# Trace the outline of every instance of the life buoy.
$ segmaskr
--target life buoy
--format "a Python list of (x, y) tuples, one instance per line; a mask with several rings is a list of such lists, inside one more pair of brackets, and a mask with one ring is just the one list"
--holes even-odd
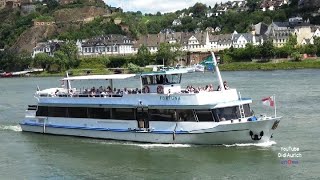
[(163, 86), (158, 86), (157, 89), (157, 93), (161, 94), (165, 93), (164, 92)]
[(150, 93), (150, 88), (148, 86), (144, 86), (142, 90), (144, 94), (145, 93)]

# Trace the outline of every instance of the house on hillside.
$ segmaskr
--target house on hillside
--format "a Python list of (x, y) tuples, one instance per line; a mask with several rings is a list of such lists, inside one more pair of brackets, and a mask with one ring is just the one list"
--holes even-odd
[(215, 28), (211, 27), (208, 27), (204, 30), (212, 34), (213, 33), (215, 32)]
[(21, 7), (21, 11), (26, 14), (29, 14), (35, 11), (36, 9), (36, 5), (32, 4), (22, 4)]
[(245, 7), (247, 3), (247, 1), (245, 0), (235, 0), (230, 3), (232, 3), (232, 7)]
[(70, 4), (76, 2), (75, 0), (58, 0), (59, 4), (61, 5), (65, 5)]
[(122, 55), (131, 54), (133, 53), (132, 49), (133, 43), (132, 39), (127, 36), (122, 35), (118, 34), (111, 34), (109, 35), (101, 36), (89, 39), (81, 42), (81, 45), (78, 45), (80, 55), (86, 56), (113, 55)]
[(205, 14), (207, 18), (208, 16), (208, 18), (213, 16), (215, 14), (211, 11), (213, 10), (208, 10)]
[(293, 24), (300, 23), (304, 22), (303, 21), (303, 18), (299, 16), (295, 16), (297, 17), (293, 17), (289, 18), (288, 22), (289, 20), (289, 23)]
[(273, 11), (277, 9), (285, 4), (288, 4), (288, 0), (263, 0), (261, 4), (260, 5), (260, 9), (263, 11), (268, 11), (266, 10)]
[(136, 42), (133, 46), (133, 52), (136, 53), (137, 53), (139, 48), (143, 45), (146, 46), (151, 53), (156, 53), (158, 50), (160, 46), (161, 41), (160, 40), (160, 33), (158, 34), (149, 34), (140, 36)]
[(317, 32), (318, 27), (310, 24), (308, 20), (307, 21), (303, 21), (301, 20), (303, 19), (295, 17), (297, 18), (290, 18), (289, 21), (285, 22), (272, 22), (268, 27), (268, 29), (265, 34), (268, 38), (272, 40), (275, 47), (281, 47), (287, 43), (289, 38), (291, 35), (295, 35), (297, 38), (297, 44), (304, 44), (308, 43), (312, 44), (313, 42), (313, 37), (317, 36), (318, 30)]
[(182, 25), (182, 23), (180, 19), (175, 19), (174, 21), (173, 19), (172, 26), (178, 26)]
[(320, 26), (309, 25), (305, 24), (305, 25), (296, 26), (293, 33), (297, 36), (297, 44), (305, 45), (306, 44), (314, 44), (314, 40), (316, 37), (320, 37)]
[(5, 8), (6, 4), (6, 0), (0, 0), (0, 10), (4, 8)]
[(170, 28), (164, 28), (166, 29), (162, 29), (159, 33), (168, 34), (172, 34), (176, 32), (172, 29)]
[(114, 20), (114, 24), (118, 25), (121, 24), (122, 20), (121, 18), (115, 18)]
[(5, 0), (5, 7), (12, 8), (17, 8), (21, 6), (21, 0)]
[(50, 26), (55, 24), (55, 22), (54, 21), (50, 21), (38, 20), (33, 20), (33, 25), (36, 26)]
[(258, 36), (265, 35), (265, 33), (266, 33), (268, 29), (268, 25), (267, 25), (264, 23), (261, 22), (257, 24), (251, 26), (251, 34)]
[(123, 13), (123, 9), (119, 7), (109, 7), (109, 9), (111, 13), (111, 14), (118, 13)]
[(215, 16), (218, 16), (223, 14), (228, 10), (228, 6), (226, 5), (222, 5), (217, 8), (217, 13), (216, 11)]
[(191, 52), (199, 52), (206, 51), (208, 50), (206, 44), (206, 40), (207, 36), (205, 33), (201, 32), (196, 32), (198, 33), (183, 33), (181, 37), (181, 42), (182, 48), (184, 51)]
[(213, 35), (209, 36), (210, 48), (211, 49), (214, 51), (218, 51), (230, 48), (232, 45), (232, 34), (221, 34), (217, 35)]
[(268, 38), (272, 40), (274, 46), (277, 47), (281, 47), (285, 44), (286, 44), (289, 38), (293, 31), (293, 30), (290, 25), (289, 22), (272, 22), (268, 27), (268, 29), (265, 34), (266, 34)]
[(51, 40), (47, 42), (40, 42), (36, 44), (36, 45), (33, 49), (32, 56), (31, 54), (32, 58), (35, 58), (36, 55), (40, 53), (45, 53), (49, 55), (50, 56), (54, 56), (54, 52), (58, 50), (59, 50), (59, 49), (64, 42), (65, 41), (55, 40)]
[(246, 44), (248, 43), (252, 43), (253, 41), (253, 35), (249, 33), (240, 33), (240, 34), (235, 31), (232, 35), (232, 46), (235, 48), (245, 48)]

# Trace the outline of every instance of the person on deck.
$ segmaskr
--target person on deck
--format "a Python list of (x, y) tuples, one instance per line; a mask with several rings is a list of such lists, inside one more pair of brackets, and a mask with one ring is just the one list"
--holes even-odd
[(223, 82), (223, 83), (225, 90), (228, 90), (229, 88), (229, 86), (228, 86), (226, 81)]

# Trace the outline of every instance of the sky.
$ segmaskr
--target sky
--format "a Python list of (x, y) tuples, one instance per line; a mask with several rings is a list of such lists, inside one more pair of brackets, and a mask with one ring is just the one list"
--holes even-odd
[(155, 13), (159, 11), (162, 13), (171, 12), (184, 9), (194, 5), (195, 3), (200, 2), (206, 4), (208, 7), (209, 5), (213, 7), (216, 3), (220, 3), (221, 1), (225, 2), (228, 0), (104, 0), (106, 4), (110, 5), (114, 7), (120, 7), (125, 11), (140, 11), (143, 13)]

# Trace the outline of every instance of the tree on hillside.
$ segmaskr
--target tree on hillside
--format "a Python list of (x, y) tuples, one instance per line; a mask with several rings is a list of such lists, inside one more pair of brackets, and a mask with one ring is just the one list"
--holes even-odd
[(294, 35), (290, 35), (287, 42), (286, 43), (283, 47), (285, 52), (287, 52), (288, 55), (291, 55), (299, 50), (296, 49), (297, 43), (297, 37)]
[(64, 52), (59, 50), (54, 53), (54, 65), (58, 68), (56, 69), (59, 73), (60, 72), (64, 70), (69, 69), (70, 65), (68, 60), (68, 56), (65, 54), (64, 53)]
[(40, 67), (45, 70), (49, 71), (51, 66), (54, 62), (54, 58), (50, 56), (46, 53), (39, 53), (37, 54), (36, 54), (33, 60), (32, 65), (35, 67)]
[(308, 44), (304, 46), (303, 49), (304, 53), (308, 54), (309, 55), (315, 55), (317, 52), (317, 47), (313, 44)]
[(43, 2), (46, 2), (48, 9), (51, 11), (58, 7), (59, 6), (59, 2), (55, 0), (47, 0)]
[(191, 12), (192, 12), (194, 17), (204, 17), (207, 9), (206, 5), (201, 3), (197, 3), (192, 7), (191, 8)]
[(174, 65), (174, 64), (178, 59), (179, 58), (183, 55), (183, 52), (181, 50), (181, 45), (179, 44), (174, 43), (174, 44), (165, 43), (161, 43), (158, 51), (156, 55), (156, 59), (158, 64), (162, 64), (164, 61), (164, 64), (168, 66), (169, 65)]
[(259, 3), (258, 5), (259, 0), (249, 0), (247, 1), (247, 5), (248, 7), (250, 12), (253, 12), (257, 9), (259, 9)]
[(316, 37), (314, 40), (314, 44), (316, 47), (317, 51), (317, 55), (320, 56), (320, 37)]
[(66, 44), (61, 45), (60, 50), (61, 51), (65, 54), (69, 63), (69, 65), (73, 67), (78, 65), (79, 64), (78, 55), (78, 48), (75, 41), (69, 41), (65, 43)]
[(288, 41), (286, 44), (287, 45), (294, 48), (297, 44), (297, 36), (295, 35), (290, 34)]
[(152, 57), (150, 52), (148, 48), (144, 45), (142, 45), (138, 50), (137, 57), (137, 61), (136, 63), (140, 66), (144, 66), (150, 64), (152, 60)]
[(265, 41), (261, 46), (260, 44), (259, 49), (261, 57), (261, 58), (265, 59), (269, 59), (273, 57), (274, 57), (275, 53), (275, 49), (271, 40), (269, 40)]

